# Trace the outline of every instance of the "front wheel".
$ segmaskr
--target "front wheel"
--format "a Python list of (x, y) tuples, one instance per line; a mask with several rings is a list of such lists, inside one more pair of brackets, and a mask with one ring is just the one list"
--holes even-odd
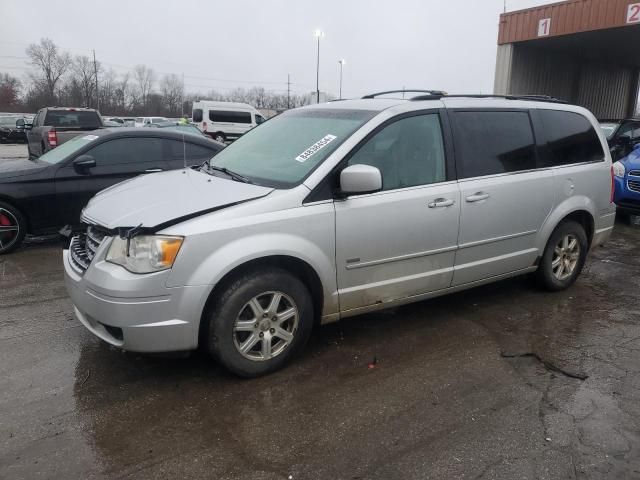
[(26, 234), (26, 223), (24, 218), (20, 212), (13, 206), (4, 202), (0, 202), (0, 255), (8, 253), (20, 246)]
[(220, 132), (219, 132), (215, 134), (214, 135), (213, 137), (215, 141), (222, 143), (224, 143), (226, 139), (224, 134)]
[(270, 373), (281, 368), (293, 357), (301, 351), (310, 336), (313, 324), (313, 310), (312, 299), (306, 286), (295, 276), (284, 270), (274, 268), (263, 272), (240, 276), (228, 285), (221, 293), (208, 317), (204, 337), (211, 355), (218, 360), (228, 369), (238, 375), (245, 377), (255, 377)]
[(566, 221), (559, 225), (552, 234), (547, 244), (539, 267), (536, 275), (539, 285), (550, 291), (558, 291), (566, 289), (574, 283), (581, 271), (585, 263), (588, 250), (588, 240), (583, 226), (573, 221)]

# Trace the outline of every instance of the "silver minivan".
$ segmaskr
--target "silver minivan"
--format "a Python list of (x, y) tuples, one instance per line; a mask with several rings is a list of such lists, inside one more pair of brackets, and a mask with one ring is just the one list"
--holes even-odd
[(83, 210), (83, 229), (74, 236), (64, 254), (66, 285), (78, 319), (94, 334), (111, 345), (138, 352), (168, 352), (204, 348), (232, 372), (249, 378), (279, 369), (303, 348), (315, 325), (392, 306), (414, 302), (522, 274), (531, 274), (546, 290), (563, 290), (573, 283), (583, 267), (588, 250), (608, 239), (614, 224), (610, 152), (594, 116), (583, 108), (540, 99), (488, 98), (427, 94), (410, 100), (370, 98), (329, 103), (290, 110), (250, 131), (202, 166), (143, 176), (119, 184), (96, 195)]

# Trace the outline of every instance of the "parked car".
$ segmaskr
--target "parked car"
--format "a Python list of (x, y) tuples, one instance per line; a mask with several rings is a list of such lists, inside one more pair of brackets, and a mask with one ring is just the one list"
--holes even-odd
[(177, 122), (165, 122), (161, 123), (154, 123), (146, 125), (146, 127), (153, 128), (164, 128), (180, 132), (183, 132), (187, 134), (191, 134), (200, 136), (204, 136), (208, 138), (208, 136), (206, 135), (193, 124), (184, 124)]
[(0, 116), (0, 143), (26, 143), (27, 139), (25, 132), (25, 122), (23, 117), (19, 116)]
[(640, 119), (628, 119), (624, 120), (604, 120), (599, 123), (605, 133), (612, 156), (613, 162), (626, 156), (632, 151), (634, 147), (640, 140)]
[(95, 109), (82, 108), (48, 107), (39, 110), (32, 124), (26, 124), (29, 158), (35, 158), (63, 144), (69, 140), (90, 131), (103, 127), (103, 120)]
[(235, 140), (251, 129), (265, 121), (264, 117), (252, 106), (244, 103), (221, 102), (217, 101), (197, 101), (193, 103), (192, 114), (192, 122), (197, 125), (199, 129), (217, 141), (222, 142), (229, 140)]
[(636, 144), (634, 149), (625, 157), (613, 164), (613, 170), (615, 178), (615, 195), (614, 200), (619, 210), (624, 213), (640, 215), (640, 144)]
[(103, 122), (103, 126), (107, 128), (111, 128), (122, 127), (125, 125), (122, 123), (111, 120), (105, 119)]
[(19, 246), (27, 233), (34, 234), (54, 233), (66, 224), (79, 225), (80, 211), (89, 199), (99, 191), (117, 183), (137, 175), (198, 165), (213, 156), (225, 146), (208, 139), (161, 129), (140, 129), (120, 127), (89, 132), (74, 138), (34, 160), (5, 160), (0, 163), (0, 254), (10, 252)]
[(604, 136), (592, 114), (583, 108), (551, 102), (427, 95), (410, 101), (383, 99), (352, 100), (290, 110), (247, 133), (198, 169), (170, 172), (135, 179), (96, 195), (83, 211), (84, 230), (79, 231), (64, 254), (66, 285), (80, 323), (110, 345), (139, 352), (182, 351), (203, 347), (231, 371), (248, 378), (277, 370), (302, 349), (315, 324), (412, 302), (531, 272), (549, 290), (565, 290), (575, 281), (584, 264), (588, 250), (610, 238), (616, 212), (612, 199), (611, 159)]
[(164, 117), (136, 117), (134, 121), (134, 126), (137, 127), (143, 127), (153, 123), (163, 123), (169, 121)]

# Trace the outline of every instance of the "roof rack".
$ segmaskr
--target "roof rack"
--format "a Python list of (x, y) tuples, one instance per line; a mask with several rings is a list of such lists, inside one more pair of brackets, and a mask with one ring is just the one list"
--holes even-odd
[(566, 104), (569, 102), (546, 95), (499, 95), (477, 94), (451, 94), (439, 95), (431, 93), (427, 95), (422, 95), (410, 98), (410, 101), (433, 100), (437, 100), (443, 98), (478, 98), (516, 100), (522, 100), (555, 103)]
[(393, 90), (374, 93), (363, 96), (362, 99), (372, 99), (379, 96), (384, 95), (396, 93), (401, 93), (403, 94), (408, 92), (415, 93), (422, 93), (429, 94), (426, 96), (439, 96), (441, 97), (447, 95), (447, 93), (443, 91), (439, 90), (434, 90), (412, 89), (404, 89), (400, 90)]

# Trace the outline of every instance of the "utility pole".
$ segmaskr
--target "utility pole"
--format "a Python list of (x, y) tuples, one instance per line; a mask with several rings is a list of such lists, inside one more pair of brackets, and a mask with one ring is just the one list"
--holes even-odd
[(95, 79), (96, 99), (96, 110), (99, 110), (99, 99), (98, 80), (97, 65), (96, 61), (95, 50), (92, 50), (93, 54), (94, 71)]
[(184, 116), (184, 92), (185, 88), (184, 79), (184, 73), (182, 73), (182, 82), (181, 101), (181, 118), (185, 117)]
[(290, 78), (290, 74), (288, 74), (287, 89), (287, 109), (290, 109), (290, 84), (291, 86)]
[(316, 103), (320, 104), (319, 103), (320, 96), (319, 83), (319, 77), (320, 55), (320, 40), (323, 36), (324, 38), (324, 34), (325, 33), (320, 30), (316, 30), (314, 34), (317, 39), (317, 61), (316, 90), (317, 98), (316, 96)]
[(507, 11), (507, 0), (504, 0), (504, 12), (506, 15)]

